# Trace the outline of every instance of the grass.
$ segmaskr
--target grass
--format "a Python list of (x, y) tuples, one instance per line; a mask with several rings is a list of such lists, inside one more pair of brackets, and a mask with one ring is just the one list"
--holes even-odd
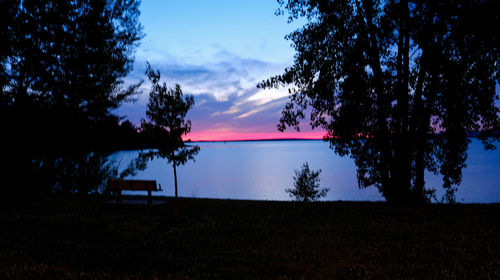
[(379, 278), (405, 279), (438, 278), (500, 279), (500, 205), (432, 205), (425, 207), (394, 207), (384, 203), (354, 202), (330, 202), (310, 204), (282, 202), (183, 199), (179, 200), (179, 216), (173, 216), (174, 203), (169, 200), (164, 205), (111, 205), (101, 198), (52, 196), (43, 198), (0, 197), (0, 279), (65, 279), (80, 278), (103, 279), (151, 278), (194, 279), (199, 278), (246, 279), (263, 278), (350, 279)]

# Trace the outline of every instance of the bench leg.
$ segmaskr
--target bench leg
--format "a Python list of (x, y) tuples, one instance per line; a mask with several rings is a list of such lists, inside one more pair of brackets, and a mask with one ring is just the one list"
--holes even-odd
[(122, 201), (121, 190), (118, 190), (117, 197), (117, 203), (122, 203)]
[(152, 195), (151, 190), (148, 190), (148, 205), (151, 205), (152, 203)]

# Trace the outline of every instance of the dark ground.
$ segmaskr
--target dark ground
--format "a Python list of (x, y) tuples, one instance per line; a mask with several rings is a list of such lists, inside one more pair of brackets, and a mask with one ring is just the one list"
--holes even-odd
[(500, 205), (432, 205), (425, 207), (396, 207), (381, 203), (332, 202), (312, 204), (277, 202), (183, 199), (179, 201), (179, 216), (173, 217), (174, 202), (168, 200), (164, 205), (110, 204), (99, 198), (69, 197), (36, 198), (0, 197), (0, 279), (53, 279), (90, 278), (115, 279), (138, 278), (223, 278), (232, 279), (253, 278), (360, 279), (365, 278), (418, 279), (423, 278), (500, 279)]

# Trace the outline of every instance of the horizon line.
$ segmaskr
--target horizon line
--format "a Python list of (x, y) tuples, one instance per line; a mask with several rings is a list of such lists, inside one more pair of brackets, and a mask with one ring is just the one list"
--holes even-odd
[(240, 139), (220, 140), (194, 140), (188, 139), (184, 141), (185, 143), (204, 142), (240, 142), (261, 141), (284, 141), (305, 140), (323, 140), (323, 138), (301, 138), (291, 137), (288, 137), (284, 138), (268, 138), (248, 139)]

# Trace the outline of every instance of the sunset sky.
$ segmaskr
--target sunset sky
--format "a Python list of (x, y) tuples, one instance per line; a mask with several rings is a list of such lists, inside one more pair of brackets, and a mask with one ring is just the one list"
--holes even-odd
[[(273, 0), (254, 0), (250, 1), (236, 0), (213, 1), (195, 0), (177, 1), (142, 1), (140, 22), (144, 27), (145, 36), (135, 55), (134, 69), (125, 82), (134, 82), (145, 79), (146, 60), (150, 62), (153, 68), (161, 70), (162, 77), (170, 87), (179, 82), (185, 94), (192, 94), (195, 98), (195, 107), (187, 114), (192, 123), (192, 133), (186, 137), (195, 140), (230, 140), (276, 138), (321, 138), (325, 132), (317, 129), (311, 132), (307, 119), (300, 134), (290, 129), (283, 133), (277, 131), (276, 126), (280, 117), (280, 112), (287, 100), (288, 90), (263, 90), (255, 88), (257, 83), (273, 75), (281, 74), (286, 66), (292, 65), (294, 52), (289, 42), (284, 39), (285, 35), (300, 27), (299, 23), (288, 24), (285, 16), (276, 16), (277, 2)], [(137, 124), (144, 118), (150, 84), (145, 82), (142, 89), (143, 93), (134, 104), (124, 104), (118, 112)]]

